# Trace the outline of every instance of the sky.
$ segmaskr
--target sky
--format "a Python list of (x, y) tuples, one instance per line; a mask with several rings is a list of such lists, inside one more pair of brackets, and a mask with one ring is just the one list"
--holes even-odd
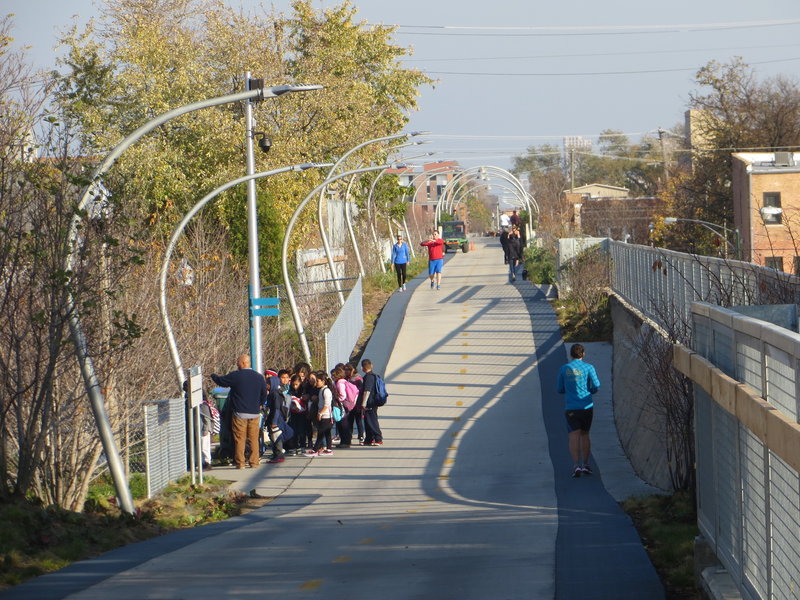
[[(754, 67), (760, 79), (781, 74), (800, 80), (800, 1), (794, 0), (671, 0), (667, 2), (608, 0), (603, 1), (457, 0), (354, 0), (360, 20), (399, 26), (393, 41), (414, 51), (404, 64), (424, 71), (438, 81), (434, 87), (422, 87), (418, 111), (411, 113), (407, 131), (421, 130), (433, 132), (425, 150), (437, 153), (430, 160), (456, 160), (464, 166), (491, 165), (509, 169), (514, 156), (523, 154), (528, 147), (551, 143), (562, 147), (565, 137), (579, 136), (595, 144), (602, 130), (622, 131), (634, 139), (682, 124), (697, 70), (712, 59), (723, 63), (738, 55)], [(15, 44), (31, 47), (28, 54), (37, 67), (53, 68), (57, 36), (76, 14), (80, 23), (97, 14), (101, 0), (0, 0), (2, 13), (15, 13)], [(264, 5), (286, 10), (290, 1), (224, 0), (247, 13), (261, 11)], [(315, 7), (331, 7), (340, 2), (314, 0)]]

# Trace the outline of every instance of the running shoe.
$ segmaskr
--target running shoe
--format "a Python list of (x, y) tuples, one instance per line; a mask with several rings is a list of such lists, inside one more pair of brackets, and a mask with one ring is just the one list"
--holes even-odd
[(402, 286), (402, 291), (406, 291), (406, 285), (405, 282)]
[(309, 457), (314, 457), (318, 455), (318, 452), (311, 450), (310, 451), (306, 451), (304, 454), (304, 456)]
[(582, 472), (582, 468), (580, 467), (575, 467), (572, 476), (574, 478), (578, 478), (581, 476)]
[(373, 441), (368, 445), (373, 446), (379, 446), (383, 445), (383, 442), (381, 441)]
[(435, 288), (434, 287), (434, 283), (435, 282), (431, 281), (430, 286), (431, 289)]
[(334, 454), (333, 453), (333, 451), (329, 449), (325, 449), (318, 452), (318, 455), (325, 456)]
[(436, 287), (437, 290), (440, 290), (440, 286), (438, 284)]
[(274, 457), (267, 462), (272, 463), (281, 463), (285, 461), (285, 458), (282, 456), (278, 457)]
[(582, 474), (587, 475), (592, 475), (593, 473), (589, 465), (585, 465), (581, 468)]

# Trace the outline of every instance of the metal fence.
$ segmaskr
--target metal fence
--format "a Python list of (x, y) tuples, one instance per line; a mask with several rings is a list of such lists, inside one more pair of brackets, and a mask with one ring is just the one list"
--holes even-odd
[(645, 315), (670, 331), (676, 323), (691, 327), (690, 304), (699, 301), (722, 306), (756, 305), (800, 302), (800, 280), (796, 277), (751, 263), (682, 253), (664, 249), (630, 244), (609, 240), (608, 247), (613, 291), (622, 297)]
[(180, 398), (147, 402), (144, 407), (144, 438), (147, 463), (146, 473), (147, 483), (147, 496), (150, 497), (165, 488), (169, 483), (178, 479), (187, 472), (187, 459), (185, 413), (185, 400)]
[(333, 325), (325, 335), (325, 351), (326, 371), (329, 372), (337, 364), (347, 362), (357, 342), (363, 327), (362, 280), (360, 276), (350, 292)]
[[(778, 443), (785, 443), (764, 424), (763, 431), (755, 431), (737, 416), (742, 410), (739, 405), (732, 414), (698, 385), (695, 389), (698, 525), (746, 599), (797, 599), (800, 595), (800, 474), (774, 451)], [(732, 378), (747, 384), (769, 404), (762, 409), (779, 411), (793, 424), (798, 423), (798, 376), (800, 372), (800, 334), (714, 306), (696, 304), (692, 306), (694, 350)], [(800, 455), (799, 437), (795, 435), (784, 458)]]

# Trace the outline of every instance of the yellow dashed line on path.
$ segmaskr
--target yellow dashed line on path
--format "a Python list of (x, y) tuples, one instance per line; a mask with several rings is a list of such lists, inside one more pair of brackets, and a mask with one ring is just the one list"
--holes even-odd
[(461, 385), (460, 385), (456, 387), (458, 388), (457, 389), (461, 390), (465, 389), (465, 386)]
[(322, 585), (323, 581), (322, 579), (314, 579), (305, 582), (299, 586), (299, 590), (316, 590)]
[(343, 563), (348, 562), (351, 560), (351, 556), (345, 555), (337, 557), (331, 562), (338, 563)]
[(463, 401), (456, 401), (456, 406), (463, 406)]
[(468, 332), (464, 332), (463, 331), (462, 336), (468, 336), (469, 334)]
[(469, 346), (469, 343), (468, 342), (464, 342), (463, 344), (462, 342), (462, 346)]
[(466, 374), (467, 372), (467, 370), (465, 369), (461, 369), (460, 372), (462, 374)]
[(470, 356), (466, 354), (465, 354), (461, 356), (462, 359), (466, 359)]
[(453, 451), (457, 449), (457, 446), (453, 445), (454, 446), (449, 446), (448, 449), (449, 451)]
[(460, 415), (459, 417), (454, 417), (453, 420), (455, 422), (459, 422), (461, 419)]
[(365, 538), (361, 540), (360, 539), (358, 543), (363, 544), (370, 544), (374, 543), (375, 539), (373, 538)]
[(452, 459), (449, 458), (444, 460), (444, 464), (449, 465), (449, 464), (453, 464), (455, 461)]
[(450, 478), (449, 477), (448, 475), (441, 475), (437, 477), (439, 478), (438, 479), (446, 480)]

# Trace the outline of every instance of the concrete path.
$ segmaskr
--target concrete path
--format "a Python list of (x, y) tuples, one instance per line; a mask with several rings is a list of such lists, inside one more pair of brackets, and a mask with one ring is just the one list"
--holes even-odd
[(631, 524), (614, 500), (630, 494), (653, 492), (633, 476), (617, 443), (610, 408), (610, 344), (587, 345), (587, 359), (598, 367), (602, 383), (594, 434), (596, 475), (571, 479), (561, 398), (554, 393), (555, 373), (567, 358), (545, 291), (526, 282), (508, 283), (498, 242), (479, 241), (476, 251), (449, 257), (441, 291), (430, 290), (424, 277), (415, 279), (407, 292), (392, 296), (365, 353), (386, 376), (390, 397), (380, 416), (386, 445), (337, 450), (332, 457), (288, 458), (285, 463), (248, 470), (215, 469), (214, 476), (233, 479), (238, 489), (279, 496), (272, 503), (246, 516), (123, 548), (7, 591), (0, 598), (151, 599), (271, 598), (430, 599), (664, 598), (662, 588)]

